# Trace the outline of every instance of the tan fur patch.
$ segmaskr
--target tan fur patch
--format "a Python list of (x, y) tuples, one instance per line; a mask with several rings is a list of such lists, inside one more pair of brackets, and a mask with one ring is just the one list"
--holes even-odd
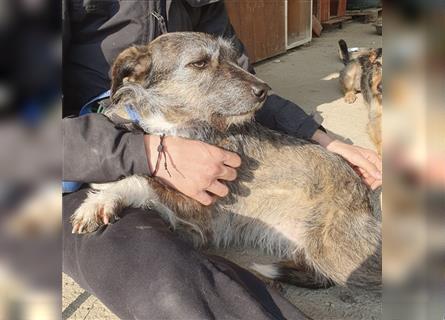
[(199, 227), (200, 230), (204, 236), (204, 241), (210, 241), (212, 232), (211, 227), (208, 222), (211, 218), (211, 213), (213, 205), (207, 207), (175, 190), (174, 190), (153, 178), (148, 178), (151, 186), (155, 192), (159, 197), (160, 201), (176, 214), (180, 218)]

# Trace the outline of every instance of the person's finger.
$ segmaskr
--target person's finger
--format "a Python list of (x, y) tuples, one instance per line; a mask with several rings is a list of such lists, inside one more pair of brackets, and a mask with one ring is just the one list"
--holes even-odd
[(212, 204), (214, 200), (214, 198), (210, 196), (207, 192), (203, 191), (191, 197), (193, 198), (197, 201), (206, 206), (208, 206)]
[(350, 161), (355, 165), (365, 170), (376, 179), (381, 180), (382, 178), (381, 173), (375, 165), (361, 154), (357, 152), (351, 157)]
[(370, 188), (372, 185), (376, 180), (373, 177), (369, 176), (367, 177), (362, 177), (362, 179), (366, 185), (368, 185)]
[(364, 169), (360, 168), (356, 169), (359, 171), (360, 176), (361, 176), (365, 179), (370, 179), (374, 181), (375, 180), (376, 180), (375, 178)]
[(375, 184), (376, 181), (380, 181), (381, 180), (377, 180), (372, 176), (365, 170), (359, 167), (354, 167), (355, 171), (358, 173), (361, 178), (368, 186), (372, 188), (373, 184)]
[(375, 162), (375, 164), (381, 173), (383, 168), (382, 165), (382, 160), (378, 155), (377, 158), (376, 157), (374, 164)]
[(371, 177), (370, 176), (370, 174), (364, 169), (357, 166), (353, 166), (354, 170), (359, 176), (363, 178), (363, 179)]
[(229, 190), (227, 186), (220, 182), (216, 180), (207, 188), (207, 191), (217, 196), (222, 197), (226, 196), (229, 192)]
[(237, 175), (237, 171), (231, 167), (227, 166), (223, 166), (223, 168), (221, 174), (216, 178), (228, 181), (233, 181), (236, 179)]
[(374, 164), (381, 173), (382, 171), (382, 160), (380, 156), (374, 151), (370, 150), (367, 150), (366, 158)]
[(233, 168), (236, 168), (240, 166), (241, 164), (241, 158), (235, 153), (228, 151), (223, 150), (223, 162), (224, 164)]
[(374, 190), (375, 190), (382, 185), (382, 180), (375, 180), (371, 185), (371, 189)]

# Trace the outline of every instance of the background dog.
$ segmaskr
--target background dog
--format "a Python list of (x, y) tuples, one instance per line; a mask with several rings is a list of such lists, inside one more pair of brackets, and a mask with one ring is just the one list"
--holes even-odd
[(361, 84), (361, 79), (363, 74), (369, 71), (369, 65), (377, 62), (382, 63), (382, 49), (380, 48), (376, 49), (362, 50), (358, 56), (357, 54), (355, 59), (351, 59), (346, 42), (340, 39), (339, 44), (342, 60), (345, 66), (340, 73), (340, 83), (345, 95), (345, 101), (348, 103), (353, 103), (356, 99), (356, 93), (362, 91)]
[(349, 103), (355, 102), (356, 98), (356, 93), (361, 91), (368, 109), (368, 116), (369, 120), (367, 128), (370, 137), (376, 148), (377, 152), (381, 155), (382, 151), (382, 136), (381, 132), (382, 112), (382, 95), (383, 91), (382, 74), (382, 49), (371, 49), (364, 51), (354, 59), (350, 59), (349, 51), (346, 42), (340, 39), (339, 46), (345, 66), (340, 73), (340, 82), (345, 94), (345, 101)]
[(383, 110), (382, 103), (383, 86), (382, 75), (382, 64), (378, 61), (373, 62), (367, 61), (364, 65), (364, 70), (361, 80), (361, 85), (363, 97), (368, 109), (368, 118), (369, 120), (367, 128), (369, 136), (374, 144), (380, 156), (382, 153), (382, 114)]
[[(112, 104), (106, 111), (107, 116), (133, 129), (137, 127), (149, 133), (172, 135), (201, 140), (238, 153), (243, 160), (236, 181), (227, 182), (231, 194), (207, 207), (164, 185), (155, 178), (134, 176), (113, 183), (93, 185), (94, 190), (72, 216), (73, 232), (91, 232), (117, 216), (120, 208), (129, 206), (155, 209), (181, 234), (199, 246), (209, 244), (221, 247), (232, 245), (257, 247), (281, 259), (280, 263), (264, 266), (257, 265), (253, 268), (264, 276), (311, 288), (325, 287), (333, 282), (342, 285), (377, 287), (381, 286), (381, 217), (372, 209), (369, 189), (344, 159), (311, 142), (271, 131), (251, 120), (267, 98), (268, 85), (236, 65), (237, 53), (227, 41), (199, 33), (169, 33), (158, 38), (146, 46), (129, 48), (120, 54), (113, 67)], [(140, 116), (138, 123), (131, 123), (127, 106), (132, 107)]]

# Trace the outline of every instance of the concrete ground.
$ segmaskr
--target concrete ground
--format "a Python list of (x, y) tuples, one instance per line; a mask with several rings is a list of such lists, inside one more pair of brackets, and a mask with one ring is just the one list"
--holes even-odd
[[(377, 47), (382, 46), (382, 37), (377, 35), (372, 25), (352, 22), (344, 25), (343, 29), (324, 32), (321, 38), (316, 38), (308, 45), (292, 50), (285, 54), (261, 63), (256, 66), (257, 75), (268, 83), (276, 93), (300, 105), (306, 112), (315, 114), (318, 119), (323, 118), (323, 125), (332, 134), (338, 138), (364, 147), (373, 148), (371, 143), (366, 133), (367, 110), (360, 95), (357, 101), (351, 105), (344, 102), (337, 78), (331, 76), (342, 68), (342, 64), (338, 57), (337, 48), (337, 41), (343, 37), (350, 46), (365, 47)], [(354, 290), (336, 287), (323, 290), (310, 290), (284, 285), (282, 291), (287, 298), (304, 312), (315, 319), (330, 320), (342, 320), (381, 319), (381, 294), (356, 289)], [(63, 275), (63, 319), (118, 319), (97, 298), (84, 291), (69, 276)], [(233, 249), (224, 251), (209, 250), (213, 253), (222, 255), (247, 268), (251, 262), (262, 262), (271, 261), (270, 257), (263, 256), (254, 250), (244, 250)], [(328, 78), (332, 80), (322, 80)]]

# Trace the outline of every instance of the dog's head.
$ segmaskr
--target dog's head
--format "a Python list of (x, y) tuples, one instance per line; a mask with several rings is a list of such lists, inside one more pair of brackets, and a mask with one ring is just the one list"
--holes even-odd
[(383, 55), (382, 48), (377, 48), (379, 49), (374, 49), (370, 54), (369, 59), (372, 65), (372, 88), (373, 94), (379, 98), (381, 101), (381, 99), (383, 92), (382, 66), (383, 64)]
[(381, 105), (383, 91), (382, 64), (383, 64), (382, 47), (377, 49), (372, 49), (369, 53), (369, 55), (363, 57), (364, 61), (365, 68), (369, 69), (370, 77), (369, 82), (370, 80), (370, 85), (373, 96), (377, 98)]
[(378, 48), (376, 49), (372, 49), (369, 53), (369, 57), (368, 55), (369, 60), (371, 63), (375, 63), (377, 62), (381, 64), (383, 63), (383, 53), (382, 48)]
[(269, 86), (237, 65), (238, 54), (228, 41), (201, 33), (183, 32), (185, 33), (170, 33), (159, 37), (146, 46), (132, 47), (122, 52), (117, 58), (112, 68), (112, 97), (113, 105), (108, 113), (115, 113), (122, 118), (126, 117), (125, 105), (131, 104), (140, 114), (143, 128), (152, 132), (183, 128), (192, 128), (203, 124), (208, 125), (223, 131), (233, 124), (240, 124), (250, 120), (266, 99)]

